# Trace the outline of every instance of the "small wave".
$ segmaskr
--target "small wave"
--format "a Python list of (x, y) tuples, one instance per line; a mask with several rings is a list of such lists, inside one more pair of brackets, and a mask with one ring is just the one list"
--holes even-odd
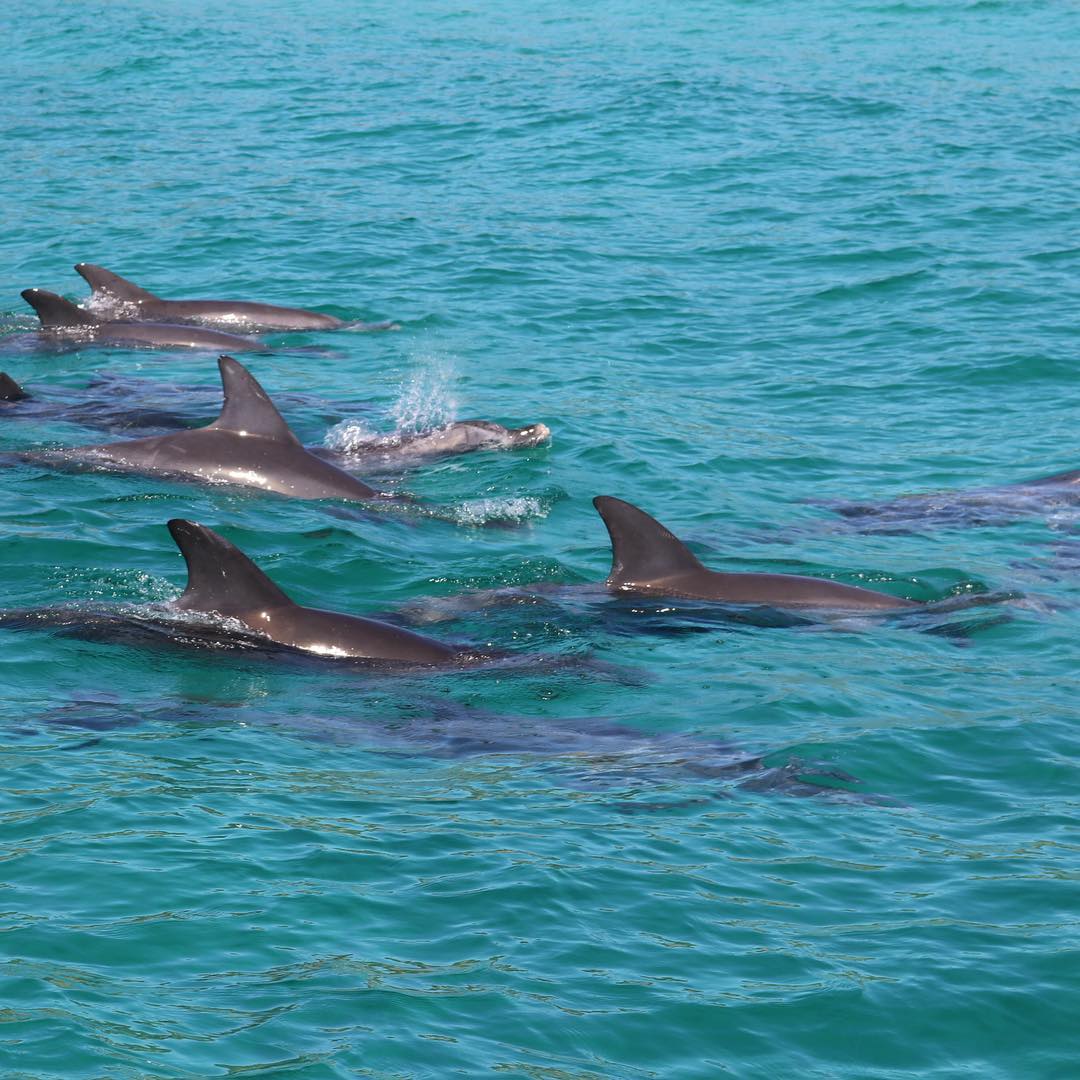
[(534, 496), (507, 496), (472, 500), (447, 508), (443, 512), (447, 519), (457, 524), (469, 526), (484, 526), (496, 524), (515, 524), (545, 518), (550, 510), (550, 501)]
[(103, 320), (116, 321), (140, 321), (140, 306), (133, 302), (124, 300), (109, 293), (99, 292), (84, 300), (80, 306), (89, 313)]

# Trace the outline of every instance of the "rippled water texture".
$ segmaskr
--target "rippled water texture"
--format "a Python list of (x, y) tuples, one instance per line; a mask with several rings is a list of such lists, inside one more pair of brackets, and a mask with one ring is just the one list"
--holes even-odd
[[(351, 320), (397, 320), (401, 332), (277, 334), (249, 363), (309, 446), (475, 418), (551, 427), (550, 447), (477, 453), (380, 474), (378, 485), (420, 496), (421, 509), (380, 512), (4, 460), (0, 608), (153, 603), (178, 596), (185, 572), (163, 522), (185, 516), (223, 530), (301, 603), (410, 620), (439, 640), (510, 651), (515, 661), (462, 673), (395, 673), (50, 630), (0, 629), (0, 1072), (5, 1078), (412, 1077), (1056, 1077), (1076, 1075), (1077, 1033), (1076, 674), (1080, 557), (1076, 501), (1000, 491), (965, 501), (898, 497), (1003, 485), (1080, 466), (1076, 427), (1080, 12), (1062, 2), (443, 4), (44, 2), (2, 11), (0, 365), (35, 395), (35, 409), (0, 414), (0, 451), (103, 442), (147, 409), (162, 423), (205, 424), (221, 404), (214, 356), (104, 348), (37, 353), (22, 288), (88, 294), (72, 263), (98, 262), (167, 297), (235, 297), (311, 307)], [(608, 538), (589, 500), (600, 493), (642, 504), (716, 569), (814, 573), (938, 604), (916, 619), (819, 621), (603, 598)]]

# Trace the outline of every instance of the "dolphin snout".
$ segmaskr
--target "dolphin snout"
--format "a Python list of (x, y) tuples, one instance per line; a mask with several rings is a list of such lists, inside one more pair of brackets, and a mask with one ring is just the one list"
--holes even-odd
[(539, 422), (516, 430), (514, 434), (514, 441), (517, 446), (535, 446), (547, 441), (551, 438), (551, 432), (547, 425)]

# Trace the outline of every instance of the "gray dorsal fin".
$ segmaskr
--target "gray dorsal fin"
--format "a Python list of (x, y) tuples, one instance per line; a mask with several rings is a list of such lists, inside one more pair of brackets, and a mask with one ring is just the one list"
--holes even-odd
[(94, 293), (101, 292), (114, 298), (134, 302), (157, 301), (159, 297), (112, 272), (95, 264), (79, 263), (73, 268), (86, 280)]
[(648, 582), (684, 573), (706, 569), (679, 539), (657, 521), (634, 505), (610, 496), (599, 496), (593, 499), (593, 504), (602, 518), (611, 538), (613, 562), (607, 584), (614, 585)]
[(245, 367), (232, 357), (222, 354), (219, 358), (219, 366), (224, 392), (224, 404), (220, 417), (208, 427), (268, 438), (278, 441), (301, 445), (261, 386)]
[(12, 402), (26, 399), (29, 395), (6, 373), (0, 371), (0, 401), (7, 401)]
[(167, 526), (187, 564), (188, 582), (184, 592), (173, 606), (185, 610), (215, 612), (228, 616), (236, 616), (257, 609), (292, 605), (292, 601), (240, 550), (213, 530), (197, 523), (182, 519), (171, 519)]
[(26, 289), (21, 294), (22, 298), (34, 308), (43, 327), (64, 327), (98, 325), (100, 321), (95, 316), (55, 293), (39, 289)]

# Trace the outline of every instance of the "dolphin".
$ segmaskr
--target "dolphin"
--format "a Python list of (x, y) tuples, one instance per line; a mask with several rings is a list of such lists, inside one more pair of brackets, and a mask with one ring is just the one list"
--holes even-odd
[(296, 498), (363, 500), (392, 497), (379, 493), (355, 477), (305, 450), (256, 379), (236, 359), (222, 354), (218, 361), (224, 392), (224, 405), (220, 417), (208, 426), (165, 435), (96, 446), (86, 446), (33, 455), (35, 460), (78, 461), (127, 471), (170, 475), (213, 483), (224, 483), (270, 491)]
[(488, 449), (516, 449), (537, 447), (551, 438), (551, 430), (540, 422), (516, 428), (509, 428), (493, 421), (471, 419), (452, 422), (438, 428), (415, 432), (396, 432), (387, 436), (365, 435), (347, 438), (345, 446), (316, 451), (322, 456), (340, 460), (378, 457), (391, 464), (400, 464), (404, 461), (444, 457)]
[(598, 496), (592, 500), (610, 535), (613, 552), (612, 569), (605, 583), (610, 591), (716, 601), (732, 604), (762, 605), (784, 609), (821, 608), (858, 611), (888, 611), (919, 608), (925, 605), (871, 590), (807, 576), (763, 573), (723, 573), (709, 570), (665, 527), (633, 504), (608, 496)]
[(173, 610), (216, 614), (234, 619), (278, 644), (329, 657), (409, 661), (425, 664), (438, 664), (475, 659), (477, 655), (460, 651), (433, 639), (385, 623), (346, 614), (305, 607), (296, 604), (263, 573), (244, 553), (217, 533), (203, 525), (182, 519), (172, 519), (166, 524), (187, 565), (188, 581), (184, 593), (170, 605)]
[(397, 328), (391, 323), (364, 324), (348, 323), (333, 316), (309, 310), (252, 302), (221, 300), (173, 300), (163, 299), (102, 267), (81, 262), (73, 267), (92, 288), (91, 305), (97, 309), (115, 312), (125, 319), (173, 323), (192, 323), (204, 326), (258, 330), (322, 330), (339, 329), (347, 325), (362, 329), (384, 329)]
[(1063, 508), (1075, 508), (1080, 501), (1080, 470), (1074, 469), (1050, 475), (1001, 485), (922, 494), (904, 495), (892, 500), (875, 503), (835, 500), (811, 500), (812, 504), (822, 506), (845, 518), (848, 527), (861, 532), (909, 532), (930, 525), (947, 527), (979, 525), (1002, 526), (1028, 515), (1044, 515), (1058, 512)]
[[(365, 431), (355, 434), (356, 422), (344, 422), (343, 446), (328, 448), (321, 446), (307, 448), (315, 455), (331, 461), (355, 467), (398, 469), (413, 467), (431, 459), (480, 450), (518, 449), (538, 446), (550, 438), (550, 429), (541, 422), (513, 429), (489, 420), (465, 420), (422, 431), (375, 435)], [(185, 429), (209, 409), (198, 399), (188, 412), (138, 404), (138, 397), (151, 388), (157, 397), (170, 390), (177, 395), (179, 388), (116, 376), (96, 379), (89, 385), (100, 390), (98, 395), (76, 402), (61, 394), (47, 399), (33, 398), (8, 375), (0, 371), (0, 404), (29, 401), (30, 416), (49, 419), (58, 418), (121, 435), (139, 429), (154, 431)], [(296, 397), (306, 405), (322, 409), (325, 419), (340, 420), (340, 413), (330, 413), (328, 404), (301, 394)], [(184, 400), (190, 404), (193, 394), (185, 389)]]
[(216, 330), (167, 323), (114, 321), (101, 318), (52, 292), (39, 289), (28, 289), (20, 293), (24, 300), (34, 308), (41, 322), (42, 332), (51, 339), (76, 345), (95, 344), (163, 348), (181, 348), (238, 351), (265, 350), (265, 346), (253, 340)]
[(5, 372), (0, 372), (0, 402), (6, 402), (13, 403), (27, 399), (29, 396), (18, 383)]

